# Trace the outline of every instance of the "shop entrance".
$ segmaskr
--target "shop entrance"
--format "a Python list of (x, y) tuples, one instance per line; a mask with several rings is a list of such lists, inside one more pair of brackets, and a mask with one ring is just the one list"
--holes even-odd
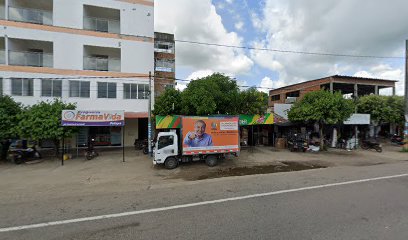
[(94, 145), (97, 146), (121, 146), (122, 144), (122, 128), (120, 127), (97, 126), (96, 126), (94, 127), (83, 127), (79, 129), (77, 142), (78, 140), (78, 146), (83, 147), (87, 146), (89, 137), (95, 139)]
[(141, 139), (147, 139), (148, 137), (148, 119), (146, 118), (139, 118), (138, 121), (138, 138)]

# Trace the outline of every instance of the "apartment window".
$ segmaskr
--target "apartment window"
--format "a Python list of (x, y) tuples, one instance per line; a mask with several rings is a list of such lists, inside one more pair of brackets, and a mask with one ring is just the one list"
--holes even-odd
[(116, 83), (100, 82), (98, 82), (98, 98), (116, 98)]
[(174, 43), (164, 42), (155, 42), (155, 52), (173, 53), (174, 53)]
[(11, 89), (12, 95), (17, 96), (33, 96), (33, 79), (28, 79), (15, 78), (11, 79)]
[(137, 99), (137, 84), (124, 84), (124, 99)]
[(86, 81), (71, 81), (69, 82), (70, 86), (70, 97), (74, 97), (89, 98), (90, 96), (90, 82)]
[(145, 84), (124, 84), (124, 99), (148, 99), (148, 93), (149, 85)]
[(148, 99), (149, 85), (145, 84), (139, 84), (138, 87), (138, 99)]
[(157, 59), (155, 63), (155, 71), (168, 72), (174, 72), (175, 65), (175, 61), (174, 60), (162, 59)]
[(42, 82), (41, 96), (46, 97), (61, 97), (62, 95), (62, 81), (60, 80), (47, 80), (43, 79)]
[(280, 95), (278, 94), (279, 95), (275, 95), (271, 96), (271, 101), (279, 101), (280, 99)]

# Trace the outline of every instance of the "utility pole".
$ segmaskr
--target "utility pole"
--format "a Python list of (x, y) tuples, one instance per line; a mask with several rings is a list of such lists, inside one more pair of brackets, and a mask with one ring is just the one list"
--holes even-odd
[(405, 118), (405, 122), (404, 127), (405, 125), (404, 132), (405, 142), (404, 149), (407, 150), (408, 150), (408, 40), (406, 40), (406, 44), (405, 59), (405, 112), (404, 110)]
[(152, 153), (152, 141), (151, 143), (152, 137), (152, 133), (151, 118), (151, 114), (152, 92), (152, 82), (151, 84), (152, 78), (151, 71), (149, 71), (149, 91), (148, 111), (148, 150), (150, 157)]

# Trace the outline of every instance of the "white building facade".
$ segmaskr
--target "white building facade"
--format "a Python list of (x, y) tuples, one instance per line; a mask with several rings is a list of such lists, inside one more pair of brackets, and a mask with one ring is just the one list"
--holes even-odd
[(125, 145), (132, 145), (135, 138), (147, 138), (147, 119), (149, 88), (149, 72), (154, 72), (154, 0), (0, 0), (0, 90), (2, 94), (12, 96), (16, 101), (28, 106), (43, 101), (60, 98), (65, 102), (77, 103), (77, 110), (124, 110), (126, 119), (126, 131), (107, 127), (82, 129), (77, 138), (79, 145), (84, 145), (89, 134), (95, 136), (99, 145), (108, 145), (119, 146), (123, 144), (121, 136), (125, 135)]

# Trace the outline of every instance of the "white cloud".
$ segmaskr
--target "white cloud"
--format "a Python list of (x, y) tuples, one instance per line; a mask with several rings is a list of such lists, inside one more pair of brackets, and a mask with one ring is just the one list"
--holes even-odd
[(196, 71), (190, 74), (187, 78), (187, 80), (195, 80), (197, 79), (206, 77), (213, 74), (215, 72), (211, 70), (198, 70), (200, 71)]
[(232, 4), (234, 1), (235, 0), (225, 0), (228, 4)]
[[(187, 80), (191, 80), (191, 81), (208, 76), (213, 74), (215, 72), (211, 70), (200, 70), (192, 73), (185, 79)], [(178, 81), (176, 87), (178, 90), (182, 91), (187, 88), (189, 81)]]
[[(346, 0), (311, 0), (307, 1), (301, 0), (265, 0), (261, 14), (252, 13), (251, 18), (254, 28), (259, 30), (260, 37), (251, 45), (255, 47), (312, 52), (323, 52), (362, 55), (395, 56), (403, 56), (405, 40), (408, 36), (406, 29), (408, 29), (408, 16), (405, 12), (408, 7), (408, 2), (404, 0), (395, 0), (391, 3), (381, 0), (372, 0), (369, 4), (364, 1)], [(368, 58), (353, 58), (322, 56), (316, 56), (288, 53), (281, 53), (269, 51), (251, 51), (251, 57), (255, 63), (264, 68), (278, 73), (280, 81), (289, 84), (336, 74), (347, 75), (352, 75), (356, 73), (369, 75), (372, 77), (399, 80), (402, 72), (403, 60), (372, 59)]]
[(265, 93), (269, 93), (270, 90), (278, 88), (285, 86), (285, 82), (282, 80), (273, 80), (267, 76), (262, 79), (260, 85), (258, 86), (262, 87), (258, 90), (265, 92)]
[(234, 28), (235, 26), (235, 29), (240, 31), (243, 30), (244, 26), (244, 22), (242, 21), (237, 21), (239, 22), (235, 23)]
[(224, 3), (220, 2), (217, 4), (217, 8), (222, 10), (222, 9), (226, 8), (225, 7)]
[[(174, 33), (176, 39), (213, 43), (242, 46), (242, 38), (236, 33), (227, 31), (222, 22), (222, 18), (216, 11), (215, 7), (210, 0), (155, 0), (155, 31)], [(242, 50), (238, 49), (206, 46), (176, 42), (176, 65), (180, 65), (191, 68), (195, 70), (206, 69), (210, 69), (215, 72), (220, 72), (234, 74), (245, 74), (249, 72), (254, 63)]]
[[(399, 95), (404, 95), (404, 85), (405, 87), (404, 78), (404, 74), (402, 70), (402, 69), (397, 68), (393, 68), (389, 65), (383, 64), (379, 64), (381, 65), (374, 66), (369, 69), (356, 72), (353, 76), (361, 77), (374, 78), (378, 78), (392, 80), (397, 80), (396, 87), (396, 94)], [(385, 89), (380, 92), (380, 94), (391, 95), (392, 93), (392, 89)]]

